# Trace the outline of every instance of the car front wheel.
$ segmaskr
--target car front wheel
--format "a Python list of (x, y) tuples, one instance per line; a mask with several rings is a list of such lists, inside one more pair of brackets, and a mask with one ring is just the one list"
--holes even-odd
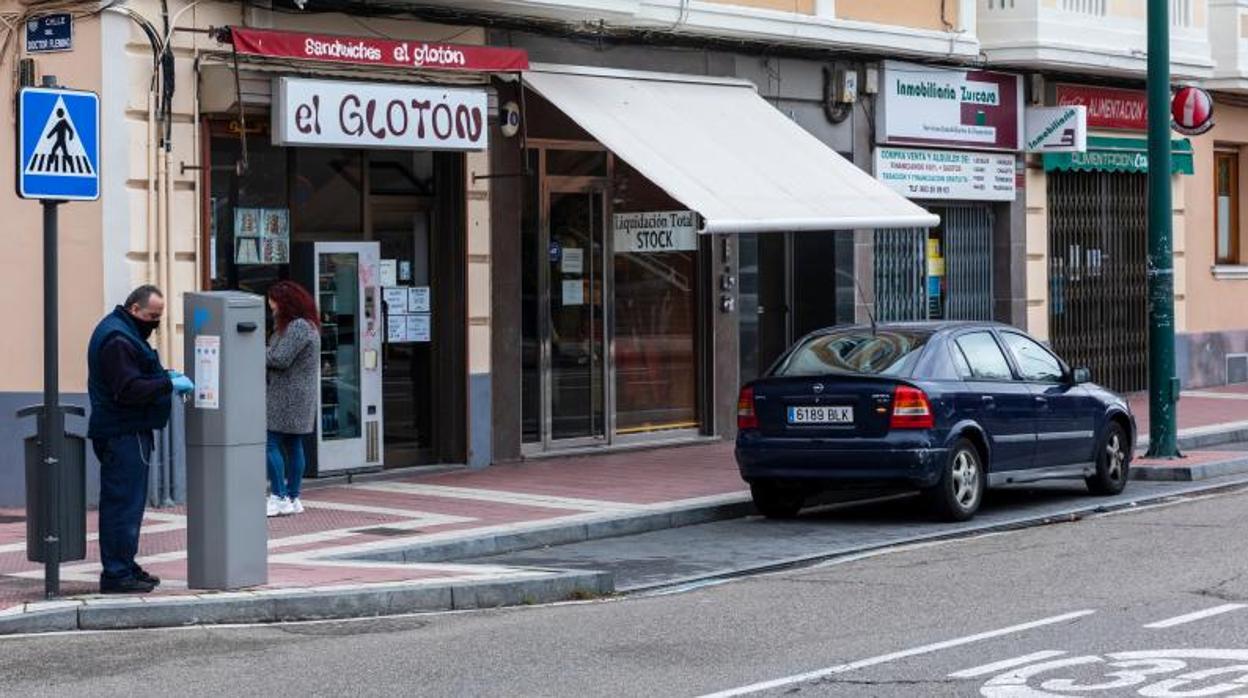
[(964, 521), (972, 518), (979, 508), (986, 488), (986, 468), (978, 451), (968, 439), (958, 439), (950, 449), (939, 483), (923, 492), (937, 517), (946, 521)]
[(1124, 430), (1117, 422), (1110, 422), (1099, 444), (1096, 462), (1096, 472), (1085, 480), (1090, 491), (1096, 495), (1107, 496), (1122, 493), (1128, 479), (1131, 456), (1129, 444)]
[(760, 514), (769, 519), (792, 519), (797, 515), (804, 503), (804, 497), (799, 491), (792, 487), (770, 482), (756, 482), (751, 484), (751, 495), (756, 508)]

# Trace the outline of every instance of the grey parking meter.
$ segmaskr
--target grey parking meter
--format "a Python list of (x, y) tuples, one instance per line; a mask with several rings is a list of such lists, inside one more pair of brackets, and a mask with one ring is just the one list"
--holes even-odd
[(184, 294), (185, 352), (186, 373), (195, 384), (195, 392), (186, 412), (188, 564), (188, 587), (201, 589), (234, 589), (267, 583), (267, 535), (265, 505), (266, 378), (263, 297), (239, 292), (203, 292)]

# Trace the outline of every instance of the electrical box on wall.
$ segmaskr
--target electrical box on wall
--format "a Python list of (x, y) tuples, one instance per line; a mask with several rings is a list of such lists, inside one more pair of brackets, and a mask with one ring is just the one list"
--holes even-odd
[(862, 88), (862, 93), (868, 95), (875, 95), (879, 93), (879, 68), (875, 66), (869, 66), (864, 69), (864, 76)]
[(851, 104), (856, 102), (858, 93), (858, 74), (856, 70), (852, 69), (837, 69), (835, 72), (835, 79), (833, 97), (835, 102), (841, 104)]

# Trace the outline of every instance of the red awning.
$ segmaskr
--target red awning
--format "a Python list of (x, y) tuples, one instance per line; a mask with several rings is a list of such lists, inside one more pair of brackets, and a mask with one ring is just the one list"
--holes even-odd
[(529, 66), (527, 51), (518, 49), (347, 36), (303, 33), (241, 27), (229, 27), (229, 35), (235, 51), (241, 55), (394, 68), (478, 72), (510, 72), (526, 70)]

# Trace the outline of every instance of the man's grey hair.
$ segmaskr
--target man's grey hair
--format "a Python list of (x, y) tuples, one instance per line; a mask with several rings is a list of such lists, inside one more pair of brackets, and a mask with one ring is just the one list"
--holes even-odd
[(146, 308), (152, 296), (157, 296), (163, 299), (164, 295), (158, 287), (149, 284), (140, 286), (132, 291), (125, 301), (124, 306), (127, 310), (137, 305), (141, 309)]

